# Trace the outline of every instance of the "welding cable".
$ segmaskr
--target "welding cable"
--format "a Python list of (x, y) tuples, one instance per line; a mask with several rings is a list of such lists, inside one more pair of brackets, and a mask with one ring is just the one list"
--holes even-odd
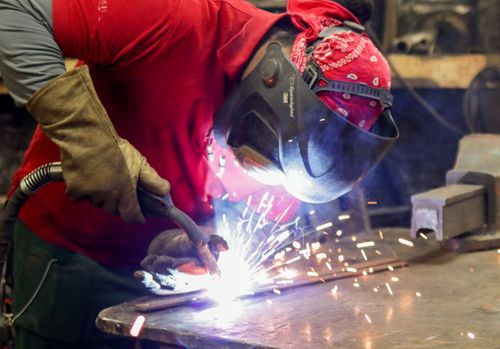
[(403, 86), (418, 103), (439, 123), (447, 129), (452, 132), (459, 135), (463, 135), (468, 132), (459, 128), (449, 122), (429, 103), (418, 93), (414, 87), (409, 84), (407, 80), (403, 77), (384, 51), (381, 43), (374, 31), (367, 25), (366, 32), (367, 34), (377, 47), (383, 54), (386, 58), (391, 70), (399, 81), (401, 82)]
[(2, 211), (0, 221), (0, 270), (3, 270), (6, 256), (12, 237), (15, 223), (19, 213), (23, 205), (30, 196), (46, 184), (55, 181), (63, 181), (61, 162), (53, 162), (41, 166), (31, 172), (21, 180), (20, 185), (13, 194), (6, 202)]
[[(12, 328), (14, 322), (26, 309), (29, 306), (41, 287), (41, 283), (32, 298), (17, 316), (14, 317), (10, 309), (7, 309), (6, 297), (11, 293), (12, 283), (11, 263), (9, 263), (12, 254), (11, 243), (15, 224), (19, 213), (23, 205), (30, 196), (46, 184), (55, 181), (63, 181), (61, 162), (54, 162), (40, 166), (22, 179), (19, 186), (5, 204), (0, 216), (0, 271), (1, 275), (0, 290), (0, 298), (2, 302), (2, 314), (6, 317), (8, 325)], [(45, 274), (41, 282), (45, 280), (46, 276)], [(47, 275), (50, 264), (45, 273)]]

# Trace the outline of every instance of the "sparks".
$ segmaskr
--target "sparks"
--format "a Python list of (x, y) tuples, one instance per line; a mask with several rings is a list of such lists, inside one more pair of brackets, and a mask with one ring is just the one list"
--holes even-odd
[(370, 247), (371, 247), (375, 246), (375, 242), (373, 241), (366, 241), (368, 242), (363, 242), (355, 244), (357, 245), (355, 246), (359, 249)]
[(386, 282), (385, 285), (388, 291), (391, 296), (393, 295), (393, 292), (389, 284), (389, 283)]
[(333, 226), (333, 223), (332, 222), (328, 222), (323, 224), (322, 224), (316, 227), (316, 231), (320, 231), (331, 227)]
[(286, 265), (292, 264), (292, 263), (296, 262), (301, 259), (301, 258), (300, 254), (299, 256), (293, 258), (285, 262)]
[(398, 238), (399, 243), (400, 243), (407, 246), (412, 247), (414, 246), (413, 242), (402, 238)]
[(475, 339), (475, 334), (471, 332), (467, 332), (467, 336), (471, 339)]
[(361, 248), (361, 253), (363, 257), (363, 258), (366, 262), (368, 259), (364, 250), (362, 249)]
[(319, 260), (323, 260), (327, 258), (327, 257), (326, 253), (319, 253), (316, 255), (316, 259)]
[(309, 260), (311, 254), (311, 250), (308, 243), (307, 245), (306, 243), (306, 249), (300, 250), (299, 253), (300, 254), (306, 259)]
[(338, 285), (334, 286), (331, 290), (332, 295), (336, 295), (338, 290), (338, 286), (336, 286)]
[(420, 237), (426, 240), (429, 238), (424, 234), (421, 232), (419, 234)]
[(384, 236), (382, 231), (380, 229), (378, 232), (380, 239), (384, 239)]
[(354, 273), (358, 272), (357, 271), (357, 269), (353, 267), (348, 267), (347, 266), (346, 271)]
[(337, 217), (339, 218), (337, 219), (341, 221), (350, 219), (350, 215), (348, 214), (342, 214), (344, 215), (340, 215)]
[(145, 317), (141, 315), (139, 315), (135, 320), (129, 332), (132, 337), (137, 337), (140, 333), (144, 324), (145, 320)]
[(311, 244), (311, 248), (312, 252), (316, 252), (321, 246), (320, 242), (314, 242), (312, 243)]
[(371, 324), (372, 322), (369, 316), (367, 315), (369, 314), (364, 314), (364, 316), (367, 321), (367, 322)]

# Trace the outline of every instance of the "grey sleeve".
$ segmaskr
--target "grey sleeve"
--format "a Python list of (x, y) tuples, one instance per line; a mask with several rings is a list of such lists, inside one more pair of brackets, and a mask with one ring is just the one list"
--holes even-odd
[(50, 80), (65, 72), (65, 68), (63, 55), (54, 38), (53, 33), (52, 8), (52, 0), (0, 0), (0, 73), (8, 90), (18, 106), (24, 106), (33, 94)]

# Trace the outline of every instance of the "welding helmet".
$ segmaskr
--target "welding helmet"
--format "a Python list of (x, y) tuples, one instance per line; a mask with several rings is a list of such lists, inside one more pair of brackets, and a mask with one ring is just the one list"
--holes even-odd
[[(388, 90), (372, 88), (365, 84), (326, 80), (321, 73), (321, 69), (310, 64), (301, 75), (293, 63), (285, 56), (279, 43), (274, 41), (267, 48), (266, 54), (256, 67), (232, 92), (214, 118), (214, 134), (219, 144), (229, 146), (243, 167), (250, 172), (263, 172), (278, 180), (292, 195), (305, 202), (322, 203), (333, 200), (349, 191), (355, 183), (377, 164), (398, 137), (398, 131), (389, 110), (392, 99)], [(369, 130), (358, 127), (330, 108), (315, 94), (320, 91), (333, 91), (353, 94), (379, 100), (386, 108)]]

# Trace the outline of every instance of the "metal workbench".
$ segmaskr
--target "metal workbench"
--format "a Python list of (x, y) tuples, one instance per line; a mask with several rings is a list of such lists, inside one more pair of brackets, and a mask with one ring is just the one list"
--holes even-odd
[[(450, 254), (441, 249), (437, 243), (428, 241), (425, 245), (418, 243), (412, 248), (398, 244), (391, 247), (398, 256), (408, 260), (408, 267), (359, 277), (339, 280), (286, 290), (279, 294), (270, 293), (235, 303), (226, 307), (207, 304), (193, 304), (141, 314), (146, 318), (139, 338), (165, 343), (165, 348), (187, 347), (192, 348), (358, 348), (366, 349), (393, 348), (483, 348), (491, 349), (500, 348), (500, 253), (494, 251), (466, 254)], [(140, 313), (134, 310), (134, 305), (145, 300), (141, 299), (102, 310), (97, 320), (97, 327), (107, 332), (128, 336), (132, 324)]]

